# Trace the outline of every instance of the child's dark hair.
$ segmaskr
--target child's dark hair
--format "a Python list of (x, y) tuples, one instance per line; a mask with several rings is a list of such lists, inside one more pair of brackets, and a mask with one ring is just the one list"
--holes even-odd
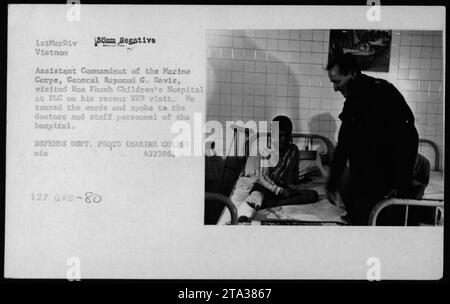
[(281, 115), (274, 118), (273, 121), (277, 121), (279, 125), (279, 131), (282, 132), (288, 132), (289, 134), (293, 134), (292, 133), (293, 128), (291, 120), (286, 116), (283, 116)]

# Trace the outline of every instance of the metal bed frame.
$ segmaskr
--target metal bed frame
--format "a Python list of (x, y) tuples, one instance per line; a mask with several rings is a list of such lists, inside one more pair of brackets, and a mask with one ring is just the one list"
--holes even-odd
[(237, 210), (235, 206), (229, 198), (219, 193), (214, 193), (206, 192), (205, 195), (205, 202), (208, 203), (214, 201), (218, 202), (225, 206), (229, 211), (231, 215), (231, 225), (237, 225), (238, 223), (238, 215)]
[[(267, 136), (268, 145), (270, 145), (271, 140), (271, 136), (270, 132), (266, 133), (261, 133), (259, 132), (250, 136), (250, 130), (247, 128), (238, 130), (238, 128), (233, 128), (233, 139), (234, 147), (233, 147), (234, 156), (239, 156), (238, 137), (238, 132), (243, 132), (245, 137), (244, 146), (244, 154), (242, 158), (245, 159), (250, 156), (250, 145), (254, 140), (258, 140), (260, 136)], [(314, 134), (293, 133), (292, 135), (294, 139), (304, 138), (310, 140), (309, 144), (314, 145), (314, 140), (318, 140), (325, 144), (327, 151), (319, 154), (322, 158), (323, 164), (330, 164), (335, 150), (333, 142), (325, 136)], [(230, 225), (238, 225), (237, 212), (236, 208), (229, 198), (223, 194), (213, 193), (205, 193), (205, 201), (209, 201), (214, 200), (221, 203), (229, 210), (231, 217)], [(298, 221), (285, 221), (291, 225), (306, 225), (310, 224), (319, 225), (320, 221), (315, 223)], [(269, 220), (258, 223), (261, 225), (275, 225)], [(225, 167), (227, 167), (227, 160), (225, 160)], [(311, 152), (310, 150), (305, 152)]]
[(405, 215), (404, 226), (408, 226), (408, 222), (409, 206), (413, 206), (430, 207), (435, 208), (434, 222), (434, 226), (436, 226), (438, 222), (439, 216), (439, 210), (443, 210), (444, 206), (444, 200), (433, 200), (429, 199), (415, 200), (401, 199), (393, 198), (391, 199), (383, 200), (376, 205), (373, 209), (370, 215), (369, 222), (369, 226), (376, 226), (376, 221), (379, 214), (381, 210), (389, 206), (395, 206), (393, 205), (402, 206), (406, 206), (405, 211)]
[[(368, 225), (375, 226), (377, 221), (378, 216), (383, 209), (389, 206), (398, 205), (406, 206), (405, 211), (405, 219), (404, 223), (407, 227), (409, 210), (409, 206), (418, 206), (435, 208), (435, 226), (438, 221), (439, 209), (443, 213), (444, 204), (444, 200), (425, 199), (419, 200), (400, 199), (396, 198), (391, 198), (379, 202), (372, 210), (369, 219)], [(325, 145), (327, 149), (326, 153), (321, 155), (324, 161), (324, 164), (330, 164), (334, 154), (335, 148), (333, 142), (325, 136), (315, 134), (293, 133), (292, 136), (297, 139), (302, 138), (309, 139), (312, 146), (314, 139), (322, 141)], [(207, 193), (205, 199), (212, 199), (217, 200), (224, 204), (229, 209), (231, 216), (231, 225), (237, 225), (237, 213), (236, 208), (229, 198), (224, 195), (220, 195), (220, 197), (216, 194)], [(256, 139), (258, 140), (261, 135), (267, 135), (267, 140), (270, 146), (270, 133), (257, 133), (250, 137), (250, 132), (248, 128), (244, 128), (243, 131), (245, 137), (244, 158), (249, 157), (250, 142)], [(434, 164), (434, 170), (439, 172), (440, 166), (440, 152), (438, 146), (433, 141), (426, 139), (419, 139), (419, 143), (430, 145), (433, 149), (435, 155)], [(233, 131), (234, 151), (236, 157), (238, 154), (238, 128), (234, 128)]]
[(419, 144), (422, 143), (430, 145), (433, 149), (435, 156), (434, 167), (434, 171), (440, 171), (440, 152), (438, 146), (432, 141), (428, 139), (419, 139)]
[[(405, 215), (404, 226), (408, 225), (409, 206), (415, 206), (435, 208), (434, 223), (435, 227), (438, 222), (439, 209), (443, 214), (444, 206), (444, 200), (436, 199), (428, 199), (414, 200), (406, 199), (390, 198), (380, 202), (373, 208), (369, 218), (369, 225), (376, 226), (377, 218), (380, 213), (384, 208), (395, 205), (406, 206), (405, 211)], [(427, 139), (419, 139), (419, 143), (422, 143), (430, 145), (433, 148), (435, 156), (434, 165), (434, 171), (440, 171), (440, 154), (438, 146), (432, 141)]]
[[(325, 164), (330, 164), (334, 154), (335, 149), (334, 145), (332, 141), (326, 137), (321, 135), (315, 134), (293, 133), (292, 136), (295, 139), (304, 138), (310, 140), (309, 144), (312, 145), (314, 144), (314, 140), (319, 140), (325, 144), (327, 150), (323, 157), (325, 161)], [(244, 157), (248, 157), (250, 153), (250, 145), (254, 140), (258, 140), (260, 136), (267, 136), (267, 141), (270, 146), (271, 134), (270, 132), (264, 133), (259, 132), (250, 137), (249, 128), (245, 128), (244, 135), (245, 133), (245, 138)], [(238, 149), (237, 142), (238, 144), (237, 135), (238, 129), (234, 128), (233, 138), (234, 142), (234, 151), (235, 155), (238, 155)]]

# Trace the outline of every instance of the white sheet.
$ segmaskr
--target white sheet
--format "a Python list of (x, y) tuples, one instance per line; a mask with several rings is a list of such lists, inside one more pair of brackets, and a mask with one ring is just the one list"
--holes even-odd
[[(346, 212), (343, 206), (335, 206), (326, 199), (325, 184), (328, 175), (315, 178), (310, 182), (299, 185), (298, 189), (309, 189), (317, 191), (319, 195), (319, 201), (313, 204), (280, 206), (261, 210), (255, 214), (254, 221), (273, 220), (290, 220), (310, 222), (336, 222), (345, 224), (347, 223), (344, 219)], [(240, 177), (236, 183), (230, 198), (237, 208), (242, 204), (256, 179), (255, 177)], [(224, 225), (230, 222), (230, 212), (225, 208), (218, 222), (218, 225)]]
[(325, 197), (319, 201), (313, 204), (295, 205), (291, 205), (268, 208), (257, 212), (254, 218), (255, 221), (272, 220), (290, 220), (310, 222), (336, 222), (344, 224), (348, 223), (344, 219), (346, 212), (344, 208), (332, 205)]

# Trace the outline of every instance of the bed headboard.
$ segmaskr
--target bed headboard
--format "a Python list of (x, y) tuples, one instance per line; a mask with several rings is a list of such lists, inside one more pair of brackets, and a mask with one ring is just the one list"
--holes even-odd
[[(315, 134), (293, 133), (293, 141), (298, 145), (295, 141), (303, 138), (308, 141), (308, 145), (313, 145), (318, 142), (322, 143), (321, 146), (326, 148), (326, 151), (320, 150), (320, 154), (323, 165), (329, 165), (334, 155), (335, 147), (332, 141), (326, 137), (321, 135)], [(254, 141), (259, 139), (260, 136), (267, 136), (268, 143), (270, 140), (270, 133), (254, 133), (250, 134), (250, 130), (248, 128), (240, 130), (236, 128), (234, 130), (234, 144), (233, 148), (234, 152), (234, 155), (238, 155), (238, 143), (240, 142), (236, 137), (244, 135), (244, 147), (243, 156), (248, 157), (250, 153), (250, 145), (254, 143)], [(239, 132), (242, 135), (238, 135)]]
[[(316, 140), (320, 141), (324, 144), (326, 148), (326, 152), (321, 151), (321, 155), (322, 161), (325, 166), (330, 164), (334, 154), (335, 148), (334, 144), (331, 140), (324, 136), (316, 134), (293, 133), (294, 140), (304, 138), (308, 140), (312, 143)], [(419, 144), (424, 144), (428, 145), (433, 149), (434, 153), (434, 164), (433, 169), (436, 171), (440, 171), (440, 154), (439, 147), (432, 140), (420, 138), (419, 140)], [(249, 153), (250, 142), (256, 139), (260, 136), (260, 133), (250, 135), (249, 129), (243, 130), (245, 140), (244, 157), (248, 157)], [(234, 151), (235, 155), (238, 155), (238, 142), (236, 139), (234, 142)], [(238, 131), (235, 127), (234, 132), (234, 137), (238, 136)], [(270, 133), (261, 133), (268, 135), (270, 141)]]
[[(322, 142), (326, 148), (326, 152), (322, 151), (320, 153), (323, 165), (328, 165), (330, 164), (334, 154), (335, 148), (334, 144), (331, 140), (324, 136), (316, 134), (293, 133), (294, 140), (304, 138), (308, 140), (313, 143), (315, 139)], [(238, 133), (243, 133), (245, 140), (244, 157), (248, 157), (249, 153), (250, 142), (256, 139), (260, 136), (260, 133), (250, 135), (250, 130), (247, 128), (238, 131), (238, 128), (234, 128), (234, 132), (233, 136), (237, 139)], [(428, 145), (433, 149), (434, 153), (434, 163), (433, 170), (440, 171), (440, 154), (439, 147), (432, 140), (420, 138), (418, 143)], [(235, 155), (239, 155), (238, 152), (238, 142), (236, 139), (234, 142), (234, 151)], [(269, 135), (268, 141), (270, 141), (270, 133), (261, 133)]]
[(318, 140), (324, 144), (326, 148), (326, 152), (325, 153), (321, 152), (322, 162), (325, 166), (330, 164), (334, 154), (335, 147), (332, 141), (326, 137), (321, 135), (316, 134), (312, 134), (294, 133), (293, 136), (294, 139), (298, 139), (303, 138), (310, 140), (311, 143), (314, 144), (314, 140)]
[(432, 140), (426, 139), (419, 139), (419, 144), (427, 144), (432, 147), (432, 148), (434, 152), (434, 163), (433, 170), (436, 171), (440, 171), (440, 153), (439, 148), (436, 143), (435, 144)]

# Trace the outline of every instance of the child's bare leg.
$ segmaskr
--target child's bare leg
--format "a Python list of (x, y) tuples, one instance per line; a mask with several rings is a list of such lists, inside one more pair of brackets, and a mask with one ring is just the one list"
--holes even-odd
[(257, 210), (261, 207), (264, 197), (263, 193), (262, 193), (258, 191), (252, 191), (248, 197), (246, 198), (245, 202), (240, 205), (238, 209), (238, 218), (239, 222), (250, 222)]

